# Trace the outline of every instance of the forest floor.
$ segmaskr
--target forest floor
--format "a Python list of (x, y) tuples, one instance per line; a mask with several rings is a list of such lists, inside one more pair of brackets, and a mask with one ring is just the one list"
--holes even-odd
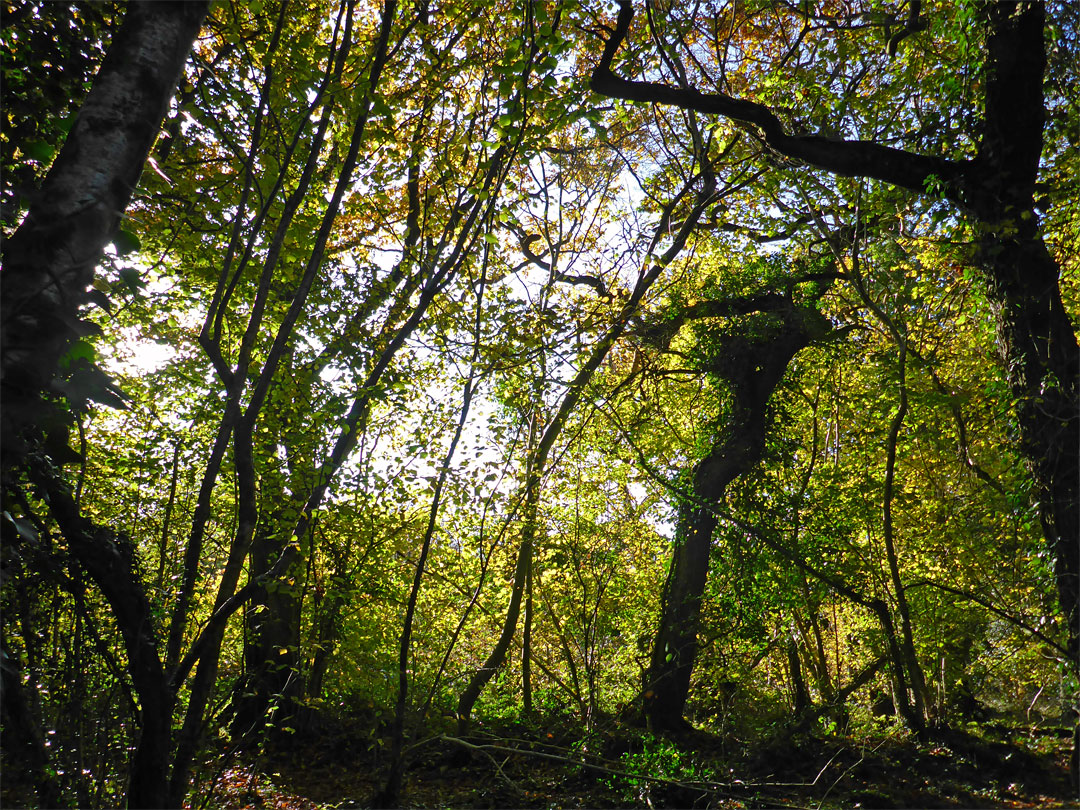
[[(894, 729), (858, 737), (822, 734), (778, 735), (770, 742), (750, 744), (731, 738), (693, 731), (673, 741), (656, 739), (632, 729), (614, 727), (583, 742), (568, 729), (540, 731), (534, 726), (507, 724), (497, 728), (486, 727), (462, 740), (451, 733), (434, 735), (412, 747), (401, 806), (431, 808), (580, 808), (665, 807), (730, 808), (1029, 808), (1080, 807), (1080, 801), (1069, 785), (1067, 766), (1070, 742), (1059, 730), (1022, 728), (1000, 724), (937, 733), (924, 743)], [(220, 770), (212, 788), (191, 802), (192, 810), (227, 807), (248, 810), (343, 810), (370, 806), (385, 777), (388, 741), (341, 726), (332, 732), (294, 736), (292, 744)]]

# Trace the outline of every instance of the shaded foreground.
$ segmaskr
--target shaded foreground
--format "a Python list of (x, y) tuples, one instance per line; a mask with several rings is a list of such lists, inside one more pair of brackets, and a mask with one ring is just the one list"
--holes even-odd
[[(405, 807), (676, 807), (723, 808), (1080, 807), (1067, 782), (1068, 741), (1064, 731), (998, 723), (939, 733), (924, 744), (894, 726), (857, 737), (816, 731), (796, 734), (778, 732), (773, 739), (751, 744), (733, 737), (696, 732), (665, 740), (615, 723), (584, 740), (570, 726), (513, 724), (484, 728), (465, 739), (435, 731), (414, 747), (403, 798)], [(192, 795), (191, 808), (270, 808), (308, 810), (369, 806), (385, 776), (389, 740), (367, 733), (368, 723), (345, 723), (285, 738), (253, 757), (213, 761), (217, 773), (203, 772), (204, 788)]]

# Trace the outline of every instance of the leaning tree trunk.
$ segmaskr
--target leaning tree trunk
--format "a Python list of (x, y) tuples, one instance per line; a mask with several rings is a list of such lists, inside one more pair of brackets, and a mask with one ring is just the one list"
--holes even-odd
[(78, 315), (105, 247), (114, 237), (124, 211), (130, 201), (189, 52), (209, 5), (205, 0), (197, 2), (132, 2), (65, 142), (25, 218), (5, 247), (0, 282), (0, 393), (4, 404), (0, 428), (5, 468), (19, 463), (27, 448), (27, 431), (41, 424), (41, 394), (49, 389), (56, 376), (59, 362), (73, 340), (96, 330)]
[(534, 540), (537, 532), (538, 504), (541, 490), (539, 473), (532, 461), (527, 472), (524, 512), (519, 551), (515, 567), (511, 598), (498, 640), (483, 665), (473, 673), (466, 687), (459, 697), (458, 708), (459, 734), (467, 731), (472, 710), (484, 688), (505, 660), (515, 634), (526, 582), (531, 571)]
[[(114, 237), (123, 212), (128, 205), (193, 42), (208, 8), (208, 1), (182, 3), (132, 2), (95, 78), (93, 86), (28, 215), (5, 246), (3, 272), (0, 276), (0, 396), (3, 400), (0, 434), (5, 471), (24, 462), (43, 414), (42, 397), (56, 379), (59, 361), (73, 340), (95, 329), (78, 316), (104, 248)], [(122, 538), (84, 519), (49, 464), (35, 464), (32, 476), (40, 490), (50, 493), (50, 507), (75, 556), (109, 600), (128, 654), (128, 669), (141, 707), (138, 742), (132, 758), (127, 799), (128, 807), (164, 807), (167, 802), (166, 780), (173, 699), (154, 638), (150, 606)]]
[(687, 727), (683, 715), (698, 647), (697, 638), (701, 602), (707, 579), (712, 536), (717, 521), (712, 506), (722, 499), (728, 485), (758, 462), (764, 448), (768, 421), (766, 411), (768, 401), (794, 355), (816, 338), (826, 334), (828, 326), (814, 310), (790, 307), (781, 313), (758, 316), (779, 321), (768, 324), (756, 335), (733, 340), (705, 361), (703, 370), (719, 374), (727, 380), (733, 400), (730, 417), (710, 453), (696, 465), (692, 478), (693, 498), (680, 506), (671, 568), (663, 591), (660, 622), (653, 648), (644, 696), (644, 712), (649, 726), (655, 730), (671, 730)]

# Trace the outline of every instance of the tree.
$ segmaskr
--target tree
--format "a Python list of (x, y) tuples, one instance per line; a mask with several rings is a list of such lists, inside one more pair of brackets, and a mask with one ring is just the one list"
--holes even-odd
[[(646, 679), (644, 709), (651, 728), (660, 731), (684, 727), (683, 714), (698, 647), (699, 617), (710, 564), (713, 536), (718, 522), (714, 507), (723, 501), (728, 485), (758, 462), (765, 446), (769, 400), (795, 354), (813, 341), (824, 339), (830, 331), (828, 323), (810, 304), (795, 303), (789, 295), (767, 291), (757, 296), (708, 299), (669, 315), (660, 330), (670, 342), (684, 322), (692, 322), (697, 332), (695, 344), (689, 351), (699, 372), (725, 388), (726, 402), (707, 451), (688, 476), (688, 496), (678, 507), (672, 560), (662, 597), (662, 611)], [(724, 318), (735, 322), (724, 326)]]
[[(795, 134), (769, 106), (720, 92), (701, 92), (682, 79), (681, 86), (618, 77), (612, 62), (628, 36), (635, 11), (630, 0), (621, 0), (618, 18), (592, 76), (592, 88), (600, 94), (640, 102), (669, 105), (733, 120), (748, 128), (766, 148), (790, 160), (845, 177), (862, 177), (953, 204), (970, 221), (974, 234), (974, 259), (994, 307), (1000, 349), (1015, 400), (1023, 453), (1031, 468), (1046, 541), (1055, 555), (1058, 592), (1073, 661), (1080, 661), (1080, 408), (1080, 349), (1058, 285), (1060, 270), (1039, 229), (1035, 200), (1046, 114), (1043, 85), (1047, 7), (1040, 3), (991, 3), (978, 11), (985, 38), (982, 72), (984, 91), (972, 157), (938, 157), (888, 146), (882, 139), (856, 140), (825, 134)], [(726, 80), (721, 63), (711, 85), (722, 88)], [(809, 29), (813, 20), (791, 14)], [(945, 108), (940, 116), (964, 112)]]
[[(204, 2), (183, 3), (132, 3), (62, 147), (23, 221), (4, 247), (3, 302), (0, 309), (4, 411), (2, 435), (6, 469), (27, 451), (27, 429), (40, 423), (41, 397), (56, 377), (57, 365), (73, 340), (94, 330), (79, 314), (104, 247), (115, 238), (123, 211), (127, 208), (208, 5)], [(105, 401), (116, 401), (99, 374), (91, 369), (67, 385), (77, 389), (80, 383)]]
[[(227, 764), (339, 732), (370, 743), (383, 805), (402, 802), (411, 760), (455, 720), (519, 724), (523, 736), (562, 729), (601, 739), (645, 697), (654, 728), (694, 724), (749, 740), (867, 722), (873, 695), (888, 690), (910, 729), (978, 714), (980, 702), (1035, 716), (1054, 689), (1055, 666), (1072, 664), (1053, 603), (1060, 544), (1041, 542), (1036, 508), (1051, 477), (1018, 461), (1046, 425), (1014, 418), (1016, 368), (993, 362), (993, 317), (1017, 358), (1034, 303), (994, 283), (1041, 239), (1068, 272), (1076, 233), (1070, 87), (1077, 30), (1054, 5), (1046, 17), (1066, 45), (1048, 49), (1045, 145), (1034, 202), (1046, 235), (993, 219), (1007, 214), (980, 168), (1022, 185), (1037, 168), (999, 165), (1008, 127), (992, 89), (1011, 76), (1033, 83), (1031, 64), (1010, 64), (1001, 42), (1033, 43), (1031, 7), (982, 6), (896, 16), (876, 8), (744, 3), (648, 6), (649, 27), (632, 26), (626, 5), (594, 71), (605, 10), (567, 2), (319, 3), (212, 4), (165, 120), (151, 124), (152, 169), (138, 176), (129, 149), (123, 182), (139, 186), (53, 240), (111, 230), (115, 248), (55, 276), (61, 285), (3, 311), (5, 427), (0, 595), (5, 773), (30, 775), (1, 789), (14, 805), (36, 790), (45, 805), (178, 806), (211, 790)], [(43, 172), (75, 94), (104, 54), (124, 7), (49, 7), (16, 4), (3, 38), (7, 126), (2, 151), (6, 227), (16, 230), (22, 185)], [(44, 278), (21, 251), (49, 205), (41, 197), (7, 247), (3, 294)], [(647, 105), (589, 95), (589, 80), (609, 91), (676, 102)], [(126, 21), (181, 14), (179, 7), (130, 6)], [(1078, 290), (1064, 272), (1056, 301), (1074, 316)], [(73, 126), (69, 147), (105, 128)], [(1045, 383), (1053, 408), (1074, 389)], [(59, 334), (32, 331), (50, 318), (68, 324)]]
[[(122, 211), (127, 207), (208, 4), (198, 3), (132, 4), (35, 202), (5, 247), (0, 330), (3, 347), (1, 365), (4, 414), (0, 436), (4, 449), (5, 489), (14, 469), (41, 441), (32, 432), (41, 425), (42, 396), (56, 378), (58, 365), (73, 339), (92, 329), (79, 315), (103, 247), (115, 238)], [(130, 556), (113, 535), (80, 518), (72, 501), (56, 488), (50, 471), (35, 461), (35, 483), (53, 494), (51, 509), (69, 531), (72, 550), (105, 593), (124, 626), (130, 671), (148, 718), (136, 753), (130, 795), (135, 804), (149, 806), (165, 803), (159, 774), (165, 766), (167, 732), (157, 724), (169, 707), (155, 641), (147, 636), (149, 612), (145, 597), (122, 576), (130, 571)], [(117, 401), (101, 371), (92, 365), (68, 382), (68, 394)]]

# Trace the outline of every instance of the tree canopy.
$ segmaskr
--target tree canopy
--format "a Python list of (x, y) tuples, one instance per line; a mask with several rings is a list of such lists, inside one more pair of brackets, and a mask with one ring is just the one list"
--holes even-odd
[[(749, 776), (776, 746), (878, 745), (882, 735), (951, 754), (1022, 726), (1032, 741), (1071, 737), (1075, 780), (1080, 684), (1080, 393), (1077, 149), (1080, 14), (1071, 3), (619, 2), (617, 8), (569, 0), (47, 3), (11, 0), (4, 5), (2, 322), (2, 724), (5, 803), (62, 806), (192, 807), (224, 802), (232, 767), (353, 734), (371, 805), (424, 804), (419, 773), (441, 745), (453, 767), (482, 767), (512, 794), (476, 794), (470, 802), (531, 804), (506, 762), (583, 767), (617, 804), (786, 803)], [(842, 784), (856, 766), (803, 786), (816, 803), (940, 801), (940, 795), (865, 796)], [(1060, 743), (1038, 761), (1066, 798)], [(952, 802), (1011, 799), (1001, 792), (951, 795)]]

